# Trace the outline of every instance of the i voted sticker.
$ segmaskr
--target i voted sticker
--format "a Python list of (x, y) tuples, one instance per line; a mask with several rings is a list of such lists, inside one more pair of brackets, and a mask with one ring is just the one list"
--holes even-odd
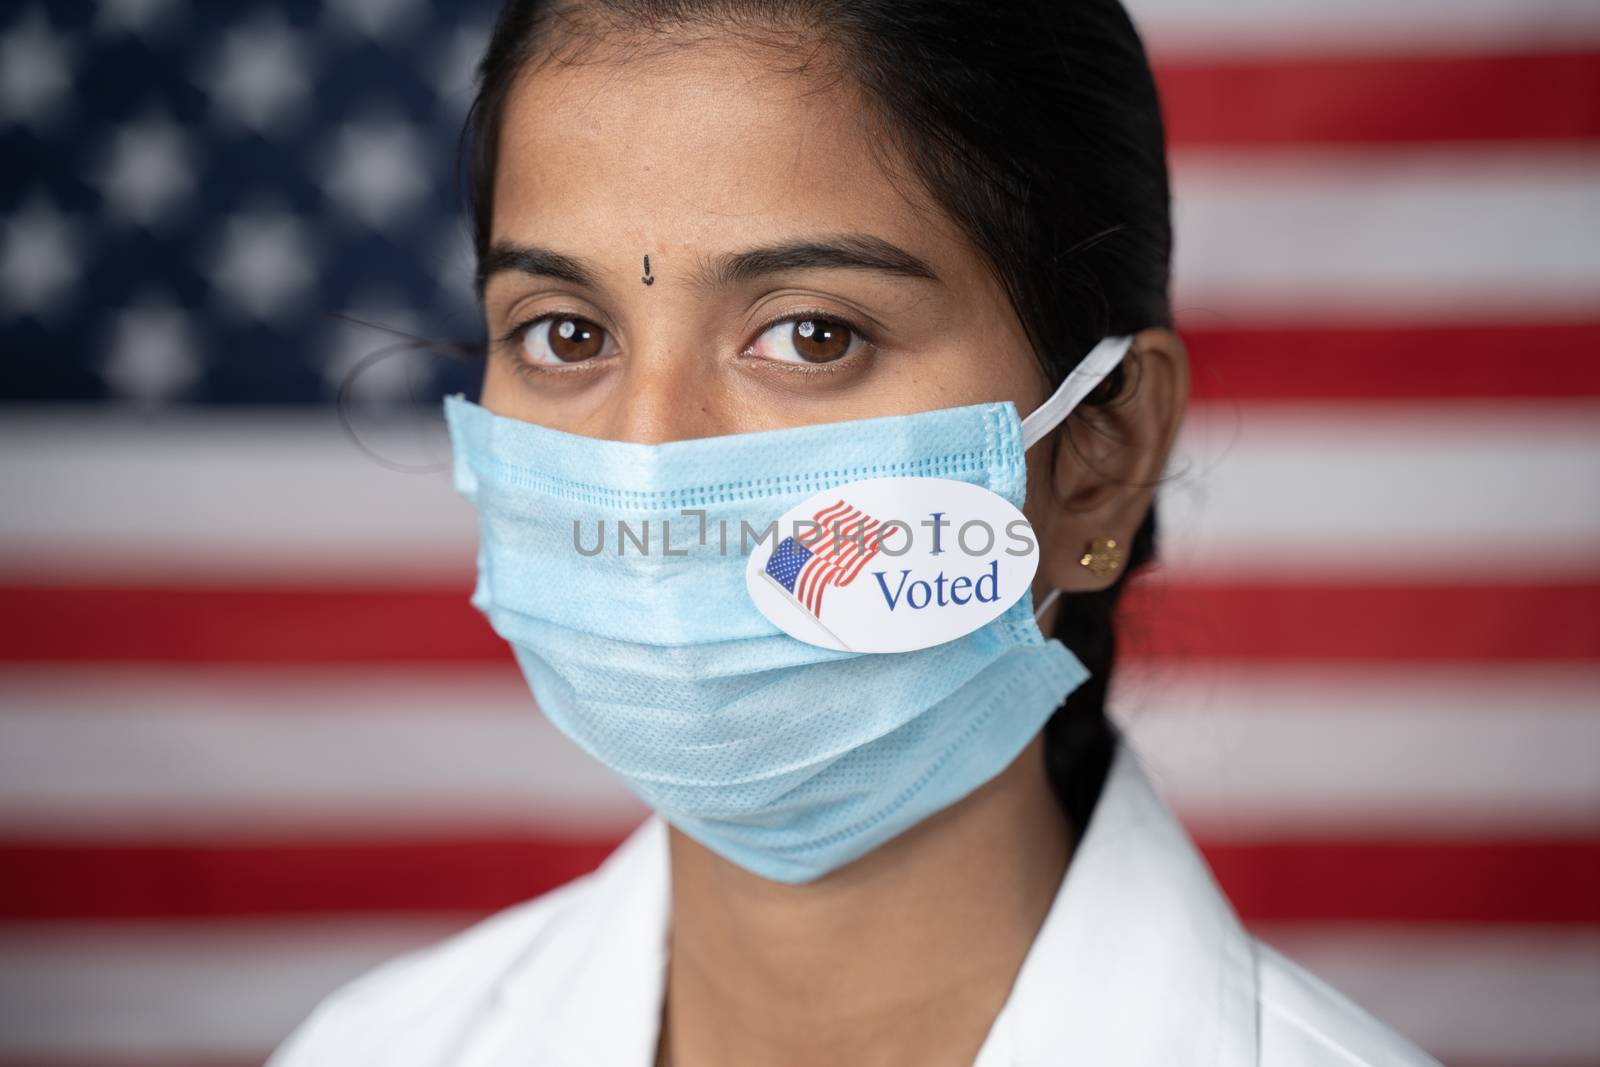
[(817, 494), (789, 511), (758, 541), (747, 562), (746, 585), (755, 604), (765, 617), (794, 638), (826, 648), (856, 652), (903, 652), (934, 646), (963, 636), (998, 618), (1027, 591), (1038, 567), (1038, 544), (1027, 518), (1007, 500), (981, 486), (943, 478), (891, 477), (855, 482)]

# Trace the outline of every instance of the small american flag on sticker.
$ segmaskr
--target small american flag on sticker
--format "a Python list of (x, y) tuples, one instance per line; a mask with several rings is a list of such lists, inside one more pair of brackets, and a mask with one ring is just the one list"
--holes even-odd
[(848, 586), (880, 550), (884, 527), (880, 521), (840, 500), (813, 515), (812, 526), (803, 532), (783, 539), (775, 548), (765, 567), (766, 575), (789, 594), (812, 615), (820, 620), (824, 593), (829, 586)]

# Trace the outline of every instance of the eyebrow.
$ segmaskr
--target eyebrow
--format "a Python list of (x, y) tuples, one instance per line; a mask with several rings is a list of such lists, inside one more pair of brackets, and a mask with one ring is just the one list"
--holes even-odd
[(501, 241), (493, 244), (479, 266), (475, 280), (475, 286), (480, 300), (489, 278), (498, 273), (510, 272), (565, 281), (578, 286), (597, 288), (597, 274), (581, 260), (542, 247), (521, 245)]
[[(812, 269), (853, 269), (939, 282), (938, 274), (922, 259), (881, 238), (866, 234), (849, 233), (778, 243), (714, 257), (694, 272), (694, 280), (706, 287), (725, 288), (781, 272)], [(490, 277), (503, 271), (556, 279), (588, 288), (598, 288), (599, 272), (583, 260), (544, 248), (501, 241), (492, 245), (477, 274), (476, 285), (480, 298)]]
[(808, 269), (856, 269), (912, 278), (939, 281), (938, 276), (925, 261), (881, 238), (866, 234), (847, 233), (781, 243), (716, 257), (697, 274), (702, 284), (713, 287), (725, 287), (747, 282), (775, 273)]

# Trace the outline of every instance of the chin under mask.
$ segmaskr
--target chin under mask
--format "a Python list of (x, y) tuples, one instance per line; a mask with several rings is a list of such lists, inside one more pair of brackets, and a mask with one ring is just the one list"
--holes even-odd
[[(757, 609), (746, 587), (746, 555), (715, 532), (763, 527), (818, 492), (865, 479), (910, 476), (950, 479), (982, 486), (1020, 509), (1026, 489), (1025, 449), (1055, 428), (1121, 359), (1132, 338), (1103, 340), (1044, 405), (1023, 421), (1009, 402), (650, 445), (590, 439), (495, 415), (457, 393), (444, 400), (457, 488), (480, 512), (478, 575), (471, 602), (510, 645), (540, 707), (559, 729), (619, 776), (636, 795), (681, 831), (754, 874), (790, 884), (811, 881), (857, 858), (976, 789), (1009, 765), (1089, 672), (1065, 646), (1041, 635), (1027, 591), (992, 621), (951, 641), (906, 652), (858, 653), (819, 647), (786, 634)], [(672, 545), (676, 553), (625, 551), (613, 542), (591, 555), (581, 531), (683, 527), (685, 512), (712, 535)]]

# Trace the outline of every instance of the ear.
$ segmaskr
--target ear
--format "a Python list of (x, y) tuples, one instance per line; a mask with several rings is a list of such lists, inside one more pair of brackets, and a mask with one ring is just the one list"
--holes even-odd
[(1174, 331), (1151, 327), (1136, 334), (1123, 361), (1122, 387), (1117, 395), (1093, 404), (1082, 402), (1056, 431), (1030, 451), (1028, 510), (1040, 542), (1041, 558), (1035, 585), (1036, 597), (1047, 587), (1074, 593), (1107, 588), (1117, 580), (1121, 571), (1097, 576), (1079, 562), (1095, 538), (1110, 537), (1126, 552), (1151, 505), (1187, 406), (1189, 391), (1188, 351)]

